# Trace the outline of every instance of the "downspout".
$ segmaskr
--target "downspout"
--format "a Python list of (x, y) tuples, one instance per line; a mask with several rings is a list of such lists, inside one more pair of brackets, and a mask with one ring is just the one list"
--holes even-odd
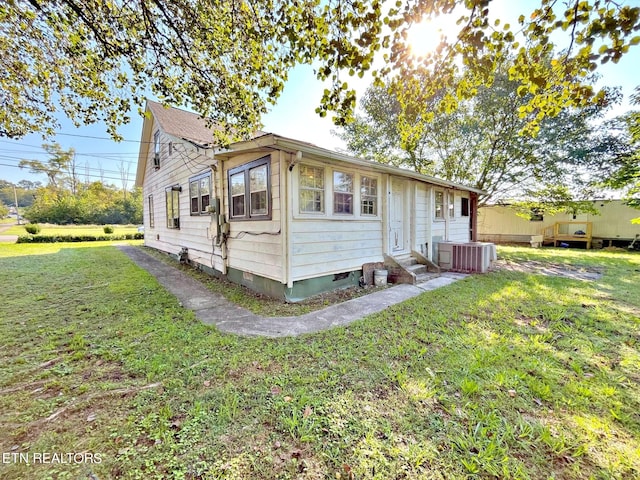
[(445, 226), (444, 241), (450, 241), (449, 235), (450, 231), (450, 212), (451, 196), (451, 192), (449, 189), (445, 189), (445, 194), (443, 199), (444, 203), (443, 207), (444, 213)]
[[(289, 167), (282, 165), (282, 169), (284, 181), (284, 186), (282, 207), (286, 213), (282, 217), (284, 224), (282, 230), (284, 237), (283, 245), (284, 247), (285, 280), (287, 288), (293, 288), (292, 261), (291, 257), (293, 249), (291, 231), (293, 220), (293, 207), (292, 203), (293, 187), (293, 182), (291, 176), (295, 165), (294, 161), (299, 161), (302, 157), (301, 152), (295, 156), (291, 153), (289, 155)], [(285, 153), (281, 151), (283, 158)]]
[(478, 194), (470, 191), (470, 230), (471, 228), (470, 237), (470, 242), (476, 242), (478, 237)]
[[(224, 222), (224, 212), (226, 211), (224, 199), (225, 199), (223, 185), (224, 162), (218, 161), (218, 170), (220, 170), (216, 176), (217, 184), (216, 188), (219, 196), (220, 211), (218, 213), (218, 222)], [(222, 239), (218, 239), (219, 247), (221, 252), (222, 268), (221, 274), (226, 275), (227, 273), (227, 254), (226, 239), (223, 237)], [(216, 226), (217, 230), (220, 230), (220, 226)]]
[(425, 256), (429, 261), (434, 261), (434, 257), (433, 253), (434, 249), (433, 242), (433, 225), (435, 216), (434, 205), (434, 190), (433, 185), (429, 185), (428, 191), (426, 196), (427, 204), (426, 208), (427, 220), (426, 245), (426, 249)]

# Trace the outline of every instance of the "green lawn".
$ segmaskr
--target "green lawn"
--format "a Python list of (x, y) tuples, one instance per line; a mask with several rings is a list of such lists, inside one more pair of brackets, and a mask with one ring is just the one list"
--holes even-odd
[[(47, 235), (51, 236), (58, 235), (76, 235), (80, 236), (89, 235), (99, 236), (104, 235), (103, 225), (65, 225), (39, 224), (41, 228), (39, 235)], [(133, 234), (137, 233), (138, 226), (134, 225), (113, 225), (114, 230), (113, 234), (118, 235)], [(20, 235), (18, 236), (28, 235), (25, 229), (25, 225), (16, 225), (2, 233), (5, 235)]]
[[(1, 479), (43, 478), (398, 479), (528, 478), (533, 479), (632, 479), (640, 476), (640, 254), (568, 250), (499, 248), (500, 257), (602, 268), (605, 275), (596, 283), (507, 271), (475, 276), (420, 296), (344, 328), (292, 339), (239, 338), (202, 325), (155, 281), (106, 242), (80, 244), (0, 245), (0, 283), (4, 299), (0, 308), (0, 452), (17, 455), (14, 461), (0, 463)], [(20, 462), (40, 452), (65, 454), (79, 452), (84, 463)]]

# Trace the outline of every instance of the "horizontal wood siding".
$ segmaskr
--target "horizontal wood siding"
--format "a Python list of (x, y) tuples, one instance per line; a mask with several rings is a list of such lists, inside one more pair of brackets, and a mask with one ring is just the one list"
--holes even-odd
[(468, 198), (468, 194), (466, 193), (455, 192), (454, 209), (455, 216), (449, 220), (449, 240), (453, 242), (470, 242), (470, 216), (462, 217), (461, 202), (462, 197)]
[(350, 271), (360, 269), (364, 263), (382, 261), (382, 220), (360, 221), (350, 220), (305, 220), (297, 219), (292, 222), (291, 230), (292, 240), (292, 269), (293, 281), (328, 274)]
[(231, 221), (229, 238), (227, 242), (228, 250), (227, 255), (228, 266), (239, 270), (286, 283), (283, 252), (283, 234), (281, 230), (281, 190), (279, 152), (272, 153), (256, 152), (257, 153), (243, 154), (224, 161), (224, 193), (223, 197), (224, 207), (223, 211), (229, 219), (228, 192), (228, 171), (232, 169), (261, 158), (267, 155), (271, 155), (270, 167), (271, 195), (271, 220)]
[[(215, 225), (211, 224), (212, 217), (208, 215), (190, 216), (189, 178), (211, 170), (210, 165), (214, 163), (210, 151), (196, 147), (192, 144), (181, 139), (161, 132), (160, 137), (160, 169), (155, 169), (153, 158), (153, 136), (158, 127), (155, 123), (150, 130), (150, 137), (143, 140), (150, 142), (147, 157), (143, 188), (144, 206), (145, 245), (176, 255), (183, 248), (188, 248), (190, 260), (220, 270), (222, 265), (221, 251), (214, 246)], [(173, 185), (180, 186), (182, 190), (179, 195), (180, 229), (167, 228), (166, 188)], [(154, 227), (150, 226), (149, 195), (153, 196), (153, 207)], [(212, 173), (212, 198), (216, 196), (215, 185)]]
[(416, 248), (424, 254), (424, 252), (420, 250), (426, 242), (430, 242), (429, 227), (430, 222), (432, 222), (432, 214), (429, 208), (429, 200), (430, 188), (425, 184), (419, 183), (416, 189), (415, 212), (415, 235), (416, 235), (414, 248)]

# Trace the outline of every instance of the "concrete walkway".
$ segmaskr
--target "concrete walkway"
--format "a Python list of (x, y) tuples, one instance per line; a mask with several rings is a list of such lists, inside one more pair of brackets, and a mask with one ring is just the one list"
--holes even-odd
[(316, 311), (296, 317), (262, 317), (234, 304), (222, 296), (211, 291), (199, 282), (178, 269), (155, 258), (136, 247), (121, 245), (117, 247), (141, 267), (156, 277), (160, 284), (177, 297), (184, 307), (195, 312), (197, 318), (206, 324), (215, 325), (220, 331), (245, 336), (286, 337), (315, 332), (349, 324), (370, 314), (375, 313), (427, 291), (448, 285), (468, 275), (447, 272), (439, 277), (414, 286), (401, 284)]
[(17, 239), (18, 239), (18, 235), (4, 235), (4, 232), (9, 229), (13, 227), (18, 224), (2, 224), (4, 225), (0, 225), (0, 243), (16, 243)]

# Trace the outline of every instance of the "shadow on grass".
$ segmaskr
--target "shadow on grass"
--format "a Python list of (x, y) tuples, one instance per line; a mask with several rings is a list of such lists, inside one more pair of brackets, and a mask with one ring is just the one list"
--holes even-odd
[(101, 464), (65, 465), (0, 465), (3, 478), (96, 475), (100, 478), (337, 478), (467, 478), (634, 478), (640, 474), (639, 381), (638, 311), (624, 289), (638, 264), (611, 260), (600, 283), (506, 272), (476, 276), (428, 293), (346, 327), (303, 337), (282, 339), (238, 338), (201, 325), (149, 276), (113, 247), (70, 248), (34, 257), (19, 256), (28, 250), (17, 250), (14, 257), (0, 259), (0, 278), (7, 287), (7, 300), (0, 309), (3, 369), (0, 375), (0, 428), (11, 433), (0, 440), (0, 450), (19, 452), (81, 450), (103, 453)]

